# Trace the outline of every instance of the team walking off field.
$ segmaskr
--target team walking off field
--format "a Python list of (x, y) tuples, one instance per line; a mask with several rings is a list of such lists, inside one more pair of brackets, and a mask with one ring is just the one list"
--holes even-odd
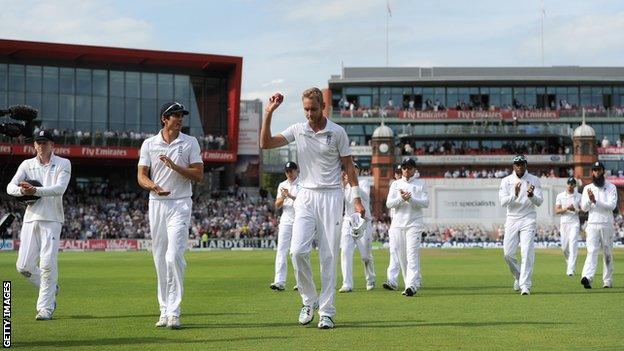
[[(265, 149), (277, 148), (295, 142), (297, 151), (297, 163), (290, 161), (284, 165), (285, 180), (278, 185), (275, 208), (282, 211), (279, 223), (273, 280), (268, 286), (274, 291), (285, 291), (288, 283), (288, 260), (292, 262), (294, 273), (293, 289), (301, 295), (298, 323), (306, 326), (318, 316), (317, 328), (334, 329), (337, 314), (335, 300), (336, 290), (345, 295), (361, 287), (371, 292), (377, 285), (373, 247), (373, 235), (370, 181), (358, 178), (361, 169), (353, 160), (349, 139), (344, 128), (324, 116), (325, 102), (320, 89), (312, 88), (303, 92), (301, 99), (305, 121), (294, 124), (278, 134), (270, 133), (273, 114), (283, 102), (284, 95), (274, 93), (266, 107), (260, 134), (260, 148)], [(192, 217), (192, 182), (202, 182), (204, 167), (198, 140), (181, 132), (184, 118), (189, 112), (178, 101), (162, 105), (159, 117), (162, 128), (156, 135), (145, 140), (141, 147), (137, 170), (137, 183), (149, 193), (149, 218), (159, 314), (155, 326), (180, 330), (186, 265), (185, 254)], [(7, 193), (27, 204), (20, 236), (20, 244), (16, 266), (18, 272), (39, 289), (36, 320), (50, 320), (56, 309), (56, 296), (59, 292), (57, 260), (61, 230), (64, 220), (62, 197), (71, 178), (71, 165), (69, 160), (53, 155), (53, 136), (47, 131), (40, 131), (34, 137), (35, 157), (22, 162), (6, 189)], [(613, 246), (615, 233), (613, 212), (617, 206), (617, 188), (606, 180), (602, 163), (596, 162), (592, 167), (592, 180), (579, 195), (577, 179), (568, 178), (566, 190), (557, 194), (554, 211), (560, 218), (561, 245), (566, 275), (574, 277), (581, 229), (581, 215), (587, 212), (586, 239), (587, 254), (580, 277), (581, 286), (589, 290), (594, 282), (599, 251), (603, 251), (602, 287), (613, 288), (614, 257)], [(417, 163), (413, 158), (405, 158), (394, 168), (394, 179), (389, 187), (385, 203), (391, 219), (388, 235), (390, 259), (382, 286), (391, 291), (401, 290), (405, 297), (417, 296), (423, 287), (420, 251), (425, 226), (423, 212), (431, 204), (426, 183), (416, 176)], [(527, 157), (518, 154), (513, 160), (513, 172), (500, 182), (499, 205), (506, 209), (503, 245), (503, 257), (513, 278), (513, 289), (526, 297), (533, 288), (532, 276), (535, 264), (535, 240), (537, 228), (537, 209), (545, 202), (540, 180), (528, 171)], [(363, 266), (365, 282), (354, 282), (353, 256), (357, 250)], [(313, 275), (311, 253), (318, 247), (321, 286), (317, 288)], [(340, 260), (342, 282), (337, 290), (337, 265)]]

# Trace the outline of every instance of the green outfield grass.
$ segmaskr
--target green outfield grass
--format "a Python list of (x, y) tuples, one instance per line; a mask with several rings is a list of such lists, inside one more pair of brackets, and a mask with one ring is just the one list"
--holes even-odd
[[(99, 350), (211, 350), (234, 349), (265, 350), (367, 350), (418, 349), (447, 350), (521, 350), (532, 349), (591, 350), (623, 350), (624, 344), (624, 274), (616, 272), (614, 289), (602, 289), (600, 277), (592, 290), (583, 290), (578, 274), (572, 278), (565, 276), (563, 258), (558, 250), (537, 250), (532, 296), (521, 296), (512, 290), (512, 280), (502, 256), (502, 250), (478, 249), (454, 250), (428, 249), (422, 251), (422, 266), (425, 286), (414, 298), (408, 298), (381, 288), (388, 259), (386, 250), (375, 250), (378, 288), (370, 292), (365, 291), (362, 265), (356, 260), (355, 292), (337, 295), (336, 329), (318, 330), (315, 322), (303, 328), (297, 322), (301, 301), (298, 293), (293, 291), (275, 292), (267, 287), (272, 282), (274, 251), (220, 251), (187, 253), (187, 269), (181, 331), (154, 328), (158, 316), (155, 273), (149, 252), (66, 252), (59, 255), (61, 289), (54, 321), (35, 322), (36, 290), (15, 271), (16, 253), (0, 253), (0, 277), (13, 282), (13, 347), (18, 349)], [(616, 271), (624, 272), (624, 250), (616, 250)], [(577, 273), (581, 269), (586, 250), (581, 250), (577, 265)], [(314, 253), (315, 276), (318, 282), (318, 260)], [(289, 267), (289, 288), (293, 285), (292, 267)]]

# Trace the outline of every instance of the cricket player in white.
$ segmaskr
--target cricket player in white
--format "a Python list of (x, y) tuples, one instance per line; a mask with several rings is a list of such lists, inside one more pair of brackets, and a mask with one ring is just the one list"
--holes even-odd
[(294, 202), (299, 191), (298, 165), (294, 162), (287, 162), (284, 167), (284, 171), (287, 179), (278, 185), (277, 194), (275, 205), (276, 209), (282, 208), (283, 210), (279, 221), (277, 250), (275, 262), (275, 276), (270, 288), (277, 291), (283, 291), (286, 283), (289, 251), (291, 246), (292, 230), (295, 215)]
[(576, 190), (576, 181), (574, 177), (570, 177), (567, 182), (567, 189), (557, 195), (555, 203), (555, 213), (561, 215), (560, 222), (560, 234), (561, 246), (566, 262), (566, 273), (569, 277), (574, 275), (578, 248), (578, 238), (580, 234), (580, 221), (579, 216), (581, 195)]
[(597, 162), (593, 165), (592, 174), (593, 182), (584, 187), (581, 199), (581, 210), (589, 212), (587, 224), (585, 229), (586, 237), (587, 256), (583, 267), (581, 283), (586, 289), (591, 289), (591, 284), (595, 275), (599, 250), (602, 248), (604, 253), (603, 264), (603, 288), (613, 288), (614, 257), (613, 252), (613, 242), (615, 233), (613, 212), (617, 205), (617, 189), (613, 184), (605, 179), (604, 172), (604, 167), (601, 162)]
[[(397, 239), (395, 238), (398, 230), (389, 230), (388, 233), (389, 257), (389, 264), (387, 270), (387, 279), (382, 285), (385, 289), (394, 291), (398, 289), (398, 276), (400, 271), (400, 267), (399, 262), (395, 254), (396, 249), (394, 248)], [(399, 164), (394, 167), (394, 180), (393, 182), (402, 178), (402, 174), (401, 165)], [(394, 218), (395, 209), (391, 208), (389, 211), (390, 219)]]
[[(341, 252), (341, 267), (343, 279), (342, 287), (338, 291), (342, 293), (351, 292), (353, 289), (353, 257), (356, 246), (358, 249), (365, 269), (366, 287), (367, 291), (373, 290), (375, 286), (375, 281), (374, 260), (372, 252), (372, 219), (370, 215), (370, 182), (367, 180), (359, 180), (360, 196), (366, 212), (367, 216), (364, 218), (366, 222), (366, 229), (363, 235), (357, 238), (352, 235), (352, 228), (351, 217), (355, 213), (353, 202), (347, 200), (353, 198), (351, 192), (352, 188), (348, 183), (347, 173), (343, 172), (342, 177), (345, 194), (344, 209), (344, 214), (340, 246)], [(360, 167), (356, 164), (354, 164), (359, 175)]]
[[(36, 157), (23, 161), (18, 168), (17, 172), (7, 186), (7, 193), (15, 197), (30, 196), (40, 196), (38, 200), (28, 205), (25, 211), (20, 236), (20, 244), (16, 266), (18, 272), (24, 276), (39, 289), (36, 320), (50, 320), (56, 307), (56, 295), (58, 288), (58, 267), (57, 260), (61, 230), (64, 220), (62, 197), (69, 183), (71, 176), (71, 164), (69, 160), (54, 155), (53, 151), (54, 147), (53, 138), (50, 132), (41, 130), (34, 137), (34, 147), (36, 151)], [(34, 187), (25, 180), (37, 180), (42, 186)]]
[(396, 256), (399, 262), (405, 283), (405, 289), (402, 294), (408, 297), (415, 296), (420, 285), (420, 261), (419, 250), (422, 233), (424, 229), (422, 209), (429, 206), (429, 197), (424, 183), (415, 176), (416, 163), (413, 159), (405, 158), (401, 165), (403, 177), (399, 180), (393, 182), (389, 190), (386, 204), (387, 208), (395, 209), (390, 229), (395, 232), (396, 243), (394, 247)]
[[(336, 282), (336, 263), (339, 252), (340, 235), (344, 194), (341, 185), (341, 165), (346, 170), (352, 190), (355, 211), (365, 217), (365, 212), (359, 194), (358, 180), (354, 168), (347, 134), (343, 128), (326, 118), (323, 114), (325, 106), (322, 93), (319, 88), (310, 88), (303, 93), (302, 102), (307, 122), (294, 124), (279, 134), (272, 136), (270, 128), (272, 115), (284, 99), (278, 92), (272, 96), (266, 108), (261, 130), (260, 147), (264, 149), (276, 148), (295, 141), (297, 145), (297, 152), (300, 170), (300, 189), (294, 204), (295, 212), (291, 249), (298, 287), (303, 303), (299, 316), (299, 323), (303, 325), (309, 324), (314, 319), (314, 309), (319, 308), (319, 328), (324, 329), (334, 328), (333, 317), (335, 313), (334, 299)], [(313, 281), (310, 257), (313, 239), (318, 241), (322, 287), (319, 296)]]
[[(504, 239), (504, 256), (514, 278), (514, 290), (521, 291), (521, 295), (529, 295), (532, 284), (531, 280), (535, 257), (534, 246), (534, 240), (536, 231), (537, 219), (536, 207), (540, 206), (543, 201), (541, 185), (539, 179), (527, 171), (527, 163), (525, 155), (517, 155), (513, 161), (513, 173), (502, 180), (499, 191), (499, 198), (502, 206), (507, 208)], [(515, 256), (520, 245), (521, 257), (520, 267)]]
[(186, 249), (191, 218), (192, 202), (192, 181), (201, 182), (203, 178), (203, 164), (200, 148), (197, 139), (181, 133), (183, 119), (188, 113), (179, 102), (171, 102), (162, 106), (160, 114), (162, 128), (158, 134), (145, 140), (142, 145), (138, 165), (138, 182), (141, 187), (150, 191), (149, 200), (149, 217), (153, 256), (157, 274), (160, 315), (155, 327), (168, 327), (172, 329), (179, 329), (185, 267), (184, 253)]

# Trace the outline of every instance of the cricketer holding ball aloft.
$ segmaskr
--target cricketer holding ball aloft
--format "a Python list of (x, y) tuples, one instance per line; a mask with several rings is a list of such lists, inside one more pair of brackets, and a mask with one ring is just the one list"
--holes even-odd
[[(261, 130), (260, 147), (264, 149), (278, 148), (294, 141), (296, 145), (300, 172), (300, 189), (294, 204), (295, 210), (291, 247), (298, 288), (303, 304), (299, 316), (299, 323), (303, 325), (309, 324), (314, 319), (314, 311), (317, 307), (320, 319), (318, 327), (322, 329), (334, 328), (333, 318), (336, 312), (334, 302), (336, 279), (336, 262), (338, 257), (344, 195), (341, 184), (341, 165), (345, 168), (352, 190), (355, 211), (364, 216), (365, 212), (359, 196), (358, 180), (354, 169), (348, 137), (344, 129), (324, 116), (323, 111), (325, 107), (322, 91), (316, 87), (304, 91), (302, 98), (303, 108), (307, 122), (296, 123), (279, 134), (272, 137), (270, 127), (273, 113), (283, 101), (282, 94), (273, 94), (266, 108)], [(318, 241), (322, 289), (318, 295), (313, 279), (310, 255), (314, 238)]]

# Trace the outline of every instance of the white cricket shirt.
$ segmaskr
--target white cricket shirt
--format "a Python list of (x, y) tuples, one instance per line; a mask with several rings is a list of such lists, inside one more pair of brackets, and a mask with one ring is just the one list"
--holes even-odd
[[(280, 224), (293, 224), (294, 220), (295, 213), (294, 206), (294, 200), (288, 197), (284, 199), (282, 209), (282, 214), (280, 218)], [(282, 182), (278, 185), (277, 194), (278, 197), (281, 197), (281, 193), (282, 189), (287, 189), (292, 196), (296, 197), (299, 191), (299, 177), (291, 182), (288, 179)]]
[[(588, 224), (608, 224), (613, 225), (614, 219), (613, 211), (617, 205), (617, 189), (613, 184), (606, 180), (605, 181), (605, 185), (600, 188), (596, 186), (592, 183), (585, 186), (581, 198), (581, 209), (588, 212)], [(589, 200), (588, 191), (591, 188), (596, 200), (595, 204)]]
[[(429, 198), (425, 184), (419, 179), (414, 176), (408, 180), (402, 178), (393, 182), (390, 187), (386, 203), (387, 207), (395, 210), (392, 219), (391, 228), (404, 228), (421, 226), (423, 222), (422, 208), (427, 208), (429, 205)], [(411, 196), (406, 202), (401, 196), (400, 190), (411, 193)]]
[(189, 167), (189, 165), (197, 163), (203, 163), (201, 152), (197, 139), (182, 133), (173, 141), (169, 144), (164, 141), (161, 134), (162, 130), (157, 134), (144, 140), (140, 151), (139, 166), (145, 166), (150, 168), (150, 179), (157, 185), (166, 190), (172, 192), (167, 196), (160, 196), (150, 190), (150, 199), (161, 200), (173, 200), (192, 197), (192, 191), (191, 180), (165, 166), (164, 162), (159, 159), (159, 155), (167, 155), (173, 162), (182, 167)]
[(328, 189), (341, 187), (341, 157), (352, 155), (351, 154), (348, 137), (344, 129), (340, 126), (328, 119), (324, 129), (315, 133), (311, 128), (307, 122), (298, 123), (291, 126), (281, 133), (289, 143), (295, 141), (297, 146), (297, 153), (300, 172), (300, 186), (307, 189)]
[[(536, 206), (541, 206), (543, 199), (541, 184), (538, 178), (526, 171), (522, 177), (519, 179), (514, 171), (512, 174), (504, 178), (501, 182), (499, 193), (499, 198), (502, 206), (507, 208), (507, 219), (517, 220), (528, 219), (537, 220), (537, 215)], [(534, 193), (533, 197), (528, 197), (527, 192), (529, 185), (534, 185)], [(518, 196), (515, 196), (515, 187), (518, 182), (522, 183)]]
[(52, 154), (49, 164), (43, 165), (36, 157), (30, 159), (24, 160), (20, 165), (15, 175), (7, 186), (7, 194), (18, 197), (23, 196), (19, 183), (27, 179), (39, 181), (43, 187), (36, 187), (36, 195), (42, 197), (34, 203), (28, 205), (25, 211), (23, 222), (42, 221), (64, 222), (64, 215), (62, 197), (66, 190), (71, 177), (71, 164), (69, 160)]
[[(580, 207), (581, 194), (577, 193), (576, 188), (571, 195), (567, 190), (562, 192), (557, 195), (555, 204), (560, 206), (564, 209), (568, 208), (572, 204), (577, 211), (581, 208)], [(560, 223), (580, 223), (579, 217), (577, 213), (569, 210), (562, 214), (561, 213)]]

